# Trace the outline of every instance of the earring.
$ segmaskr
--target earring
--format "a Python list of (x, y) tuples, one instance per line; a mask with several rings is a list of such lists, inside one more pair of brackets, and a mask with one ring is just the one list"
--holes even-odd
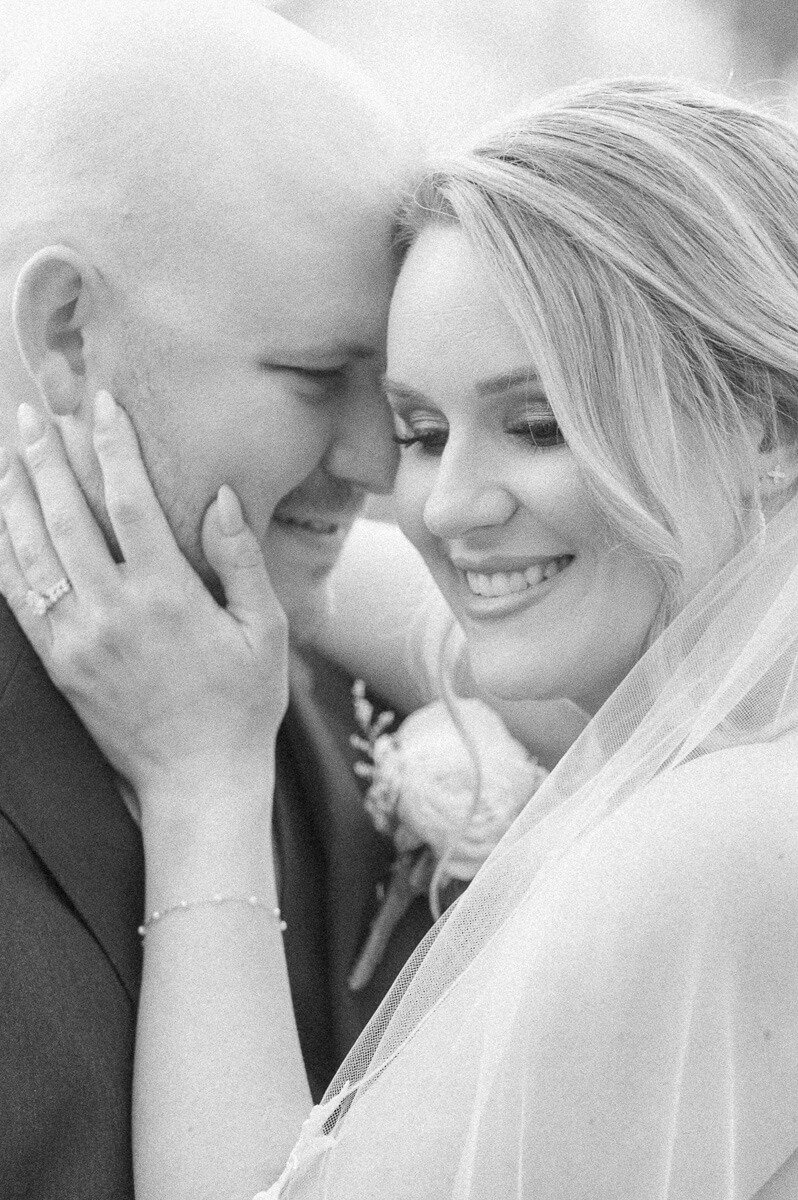
[(776, 484), (780, 484), (787, 478), (781, 467), (778, 461), (776, 465), (772, 470), (766, 472), (767, 478), (774, 482)]

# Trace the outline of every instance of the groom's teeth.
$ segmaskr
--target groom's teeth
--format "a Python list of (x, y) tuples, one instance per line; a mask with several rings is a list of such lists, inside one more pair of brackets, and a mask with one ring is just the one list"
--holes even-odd
[(563, 556), (543, 564), (534, 564), (523, 571), (484, 573), (466, 571), (465, 576), (470, 590), (474, 594), (485, 597), (498, 597), (521, 593), (530, 588), (550, 579), (565, 568), (571, 562), (571, 556)]
[(281, 524), (305, 530), (320, 535), (331, 535), (338, 532), (338, 525), (331, 523), (318, 520), (304, 519), (295, 518), (283, 514), (275, 515), (274, 519)]

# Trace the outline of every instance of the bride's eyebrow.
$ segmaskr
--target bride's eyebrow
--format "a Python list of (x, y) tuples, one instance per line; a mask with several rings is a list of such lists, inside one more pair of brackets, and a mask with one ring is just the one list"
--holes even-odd
[(542, 387), (540, 379), (535, 370), (530, 366), (496, 375), (483, 380), (476, 384), (475, 389), (479, 395), (488, 397), (499, 395), (519, 387), (532, 388), (538, 388)]
[(383, 377), (380, 383), (381, 389), (386, 398), (396, 400), (403, 400), (424, 403), (429, 403), (428, 398), (420, 391), (397, 382), (392, 381), (386, 377)]
[[(540, 390), (542, 386), (540, 379), (533, 367), (529, 366), (487, 377), (476, 384), (474, 389), (478, 395), (488, 398), (497, 396), (518, 388)], [(381, 382), (382, 389), (387, 398), (425, 403), (429, 403), (429, 398), (416, 389), (392, 380), (385, 376)]]

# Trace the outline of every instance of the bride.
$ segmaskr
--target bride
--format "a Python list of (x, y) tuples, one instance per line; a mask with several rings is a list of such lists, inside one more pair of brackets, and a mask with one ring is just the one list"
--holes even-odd
[[(180, 556), (145, 478), (128, 418), (106, 393), (97, 398), (95, 442), (124, 565), (113, 564), (85, 507), (76, 526), (58, 517), (79, 499), (56, 436), (21, 422), (41, 509), (20, 481), (0, 539), (1, 586), (52, 675), (139, 798), (147, 863), (145, 966), (136, 1056), (135, 1141), (137, 1197), (431, 1200), (781, 1200), (798, 1192), (798, 276), (798, 136), (780, 120), (679, 86), (624, 81), (567, 92), (508, 124), (469, 153), (430, 168), (408, 199), (398, 225), (403, 264), (391, 309), (386, 388), (402, 450), (395, 492), (403, 529), (421, 557), (387, 526), (358, 525), (336, 576), (324, 648), (386, 691), (406, 695), (408, 672), (423, 664), (427, 699), (449, 690), (488, 698), (536, 751), (536, 716), (555, 700), (588, 722), (466, 891), (421, 945), (317, 1109), (312, 1111), (290, 1008), (269, 839), (274, 737), (286, 700), (286, 628), (235, 495), (225, 486), (204, 521), (204, 551), (225, 587), (227, 610), (218, 608)], [(34, 579), (67, 577), (73, 588), (41, 617), (23, 603)], [(40, 547), (21, 569), (13, 546)]]

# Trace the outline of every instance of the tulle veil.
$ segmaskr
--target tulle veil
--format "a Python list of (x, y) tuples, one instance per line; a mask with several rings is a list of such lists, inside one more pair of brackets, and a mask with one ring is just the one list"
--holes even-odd
[[(376, 1086), (390, 1088), (395, 1066), (448, 997), (491, 970), (491, 951), (580, 842), (655, 780), (665, 780), (685, 764), (720, 750), (779, 742), (798, 731), (798, 498), (793, 498), (755, 535), (664, 631), (586, 728), (491, 855), (463, 897), (442, 918), (415, 952), (374, 1018), (341, 1067), (326, 1096), (326, 1131), (332, 1144)], [(501, 1072), (513, 1071), (507, 1059), (518, 1013), (532, 981), (534, 954), (508, 971), (502, 983), (500, 1013), (491, 1013), (492, 1028), (473, 1052), (481, 1059), (471, 1100), (472, 1109), (453, 1172), (454, 1196), (539, 1195), (523, 1190), (480, 1190), (475, 1181), (486, 1130), (499, 1128), (487, 1114)], [(517, 1141), (511, 1152), (519, 1160), (530, 1132), (506, 1113), (501, 1137)], [(446, 1022), (431, 1049), (446, 1057)]]

